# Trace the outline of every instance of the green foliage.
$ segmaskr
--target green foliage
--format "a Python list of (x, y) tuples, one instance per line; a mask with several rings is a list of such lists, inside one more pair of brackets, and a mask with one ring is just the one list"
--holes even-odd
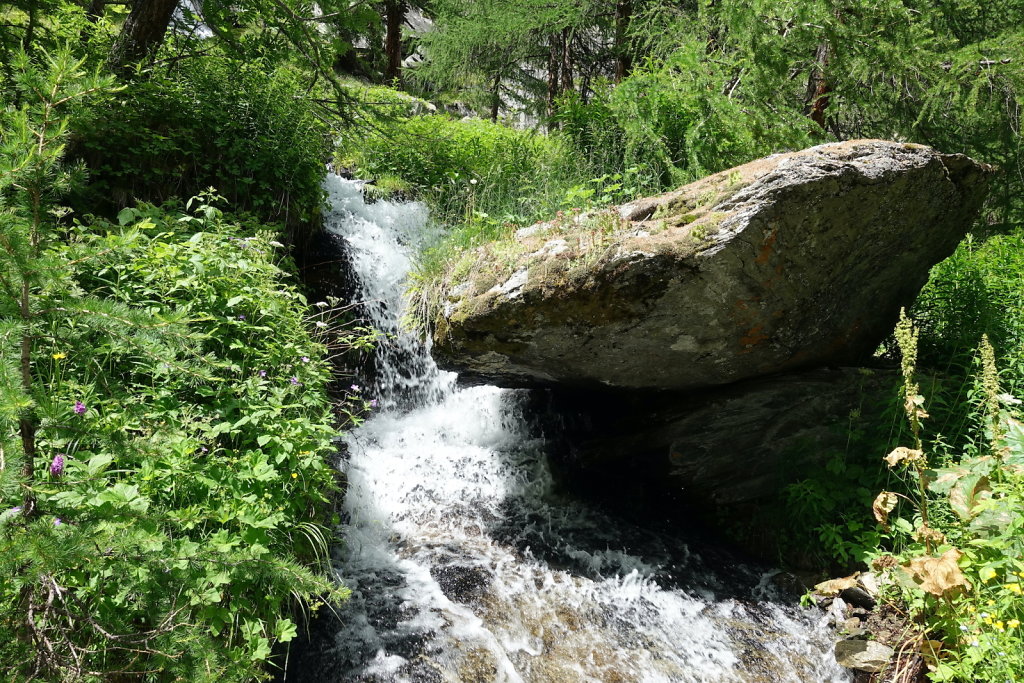
[[(993, 349), (984, 337), (979, 350), (973, 424), (979, 433), (974, 446), (953, 454), (917, 438), (915, 449), (897, 448), (885, 460), (896, 473), (904, 473), (918, 492), (899, 504), (895, 496), (883, 505), (885, 491), (877, 498), (875, 514), (884, 529), (895, 528), (902, 542), (895, 557), (879, 554), (872, 564), (881, 570), (920, 626), (919, 646), (929, 639), (931, 680), (947, 681), (1018, 680), (1024, 670), (1018, 647), (1024, 603), (1021, 581), (1024, 576), (1024, 545), (1020, 539), (1024, 526), (1024, 433), (1016, 408), (1020, 401), (1001, 392)], [(920, 432), (918, 425), (929, 418), (914, 380), (917, 334), (905, 321), (898, 332), (905, 376), (905, 412), (915, 438)]]
[(330, 155), (330, 130), (303, 98), (303, 87), (296, 72), (287, 68), (265, 69), (258, 63), (243, 63), (228, 59), (207, 58), (186, 63), (173, 72), (132, 83), (107, 105), (88, 109), (73, 119), (72, 126), (76, 139), (74, 150), (90, 167), (91, 181), (84, 195), (72, 201), (78, 210), (109, 215), (139, 199), (158, 203), (172, 197), (189, 197), (214, 184), (236, 210), (251, 212), (264, 221), (282, 222), (292, 227), (311, 220), (320, 211), (322, 170)]
[[(2, 590), (3, 660), (26, 671), (39, 663), (53, 670), (77, 671), (76, 653), (85, 669), (162, 671), (189, 680), (248, 680), (257, 675), (274, 642), (294, 636), (290, 608), (345, 596), (325, 575), (329, 532), (320, 524), (335, 486), (329, 459), (334, 431), (325, 386), (330, 374), (324, 361), (326, 332), (314, 339), (305, 303), (277, 265), (276, 247), (267, 233), (252, 233), (199, 205), (200, 217), (144, 207), (122, 211), (123, 228), (104, 223), (74, 229), (69, 245), (58, 248), (53, 257), (73, 265), (66, 283), (47, 292), (44, 304), (77, 309), (87, 321), (104, 320), (102, 326), (53, 321), (38, 343), (38, 383), (45, 393), (36, 476), (37, 513), (34, 519), (10, 518), (0, 533), (5, 576), (14, 577)], [(25, 592), (41, 607), (35, 637), (49, 638), (58, 652), (52, 659), (20, 650)], [(61, 476), (46, 475), (46, 467), (60, 453), (66, 464)], [(58, 609), (48, 613), (40, 606), (56, 594)], [(154, 344), (153, 334), (175, 337), (173, 344)], [(150, 320), (144, 327), (127, 316)]]
[(706, 46), (701, 39), (690, 39), (663, 61), (648, 61), (620, 84), (597, 85), (595, 94), (586, 105), (575, 93), (562, 98), (557, 117), (561, 130), (573, 140), (574, 146), (596, 168), (622, 168), (640, 165), (646, 166), (657, 180), (657, 189), (679, 185), (777, 151), (802, 148), (810, 144), (809, 126), (798, 110), (781, 111), (749, 106), (730, 87), (729, 75), (742, 68), (737, 65), (708, 64)]
[(361, 175), (372, 178), (382, 175), (397, 175), (412, 185), (437, 211), (441, 220), (461, 217), (472, 197), (474, 210), (488, 212), (502, 211), (513, 217), (536, 216), (559, 207), (565, 176), (571, 172), (571, 160), (557, 139), (537, 133), (517, 130), (477, 119), (462, 121), (438, 114), (407, 117), (393, 122), (376, 135), (367, 136), (363, 130), (353, 129), (343, 137), (338, 158), (356, 167)]
[[(325, 386), (331, 377), (324, 354), (368, 342), (336, 328), (330, 308), (311, 313), (283, 269), (270, 233), (258, 226), (230, 222), (214, 204), (220, 199), (210, 191), (190, 202), (187, 211), (142, 206), (121, 211), (117, 222), (70, 223), (55, 203), (75, 178), (61, 161), (70, 105), (111, 90), (109, 81), (83, 71), (81, 62), (64, 50), (37, 64), (22, 55), (17, 61), (23, 106), (6, 110), (0, 158), (0, 510), (0, 656), (7, 674), (17, 679), (92, 680), (132, 677), (244, 681), (260, 676), (273, 643), (290, 641), (297, 629), (288, 612), (345, 596), (327, 575), (328, 533), (323, 525), (335, 484), (328, 458), (335, 429)], [(356, 418), (367, 406), (353, 397), (345, 411)]]
[(982, 334), (987, 335), (995, 349), (1004, 387), (1014, 394), (1024, 395), (1024, 353), (1024, 289), (1020, 286), (1024, 275), (1024, 233), (1017, 230), (1009, 234), (992, 236), (984, 240), (969, 236), (951, 257), (934, 268), (930, 280), (914, 304), (913, 313), (922, 330), (921, 359), (930, 365), (948, 369), (961, 375), (971, 373), (974, 348)]

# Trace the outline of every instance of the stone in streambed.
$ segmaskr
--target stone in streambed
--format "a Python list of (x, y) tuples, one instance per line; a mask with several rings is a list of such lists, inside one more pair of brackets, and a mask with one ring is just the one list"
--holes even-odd
[(883, 670), (888, 666), (894, 655), (893, 649), (876, 641), (862, 640), (844, 640), (836, 643), (835, 648), (836, 661), (843, 667), (860, 671), (875, 673)]
[(798, 368), (851, 364), (871, 353), (891, 330), (901, 307), (910, 303), (926, 279), (930, 267), (951, 253), (980, 210), (990, 169), (962, 155), (945, 155), (920, 145), (862, 139), (820, 146), (799, 152), (773, 156), (714, 175), (672, 192), (595, 214), (564, 216), (467, 253), (449, 265), (432, 318), (435, 359), (445, 368), (459, 371), (465, 379), (511, 386), (552, 385), (687, 390)]

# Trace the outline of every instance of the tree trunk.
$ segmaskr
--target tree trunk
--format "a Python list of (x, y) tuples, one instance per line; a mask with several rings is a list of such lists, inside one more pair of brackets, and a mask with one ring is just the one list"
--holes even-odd
[(560, 64), (558, 44), (558, 35), (552, 35), (549, 39), (548, 73), (547, 88), (547, 113), (549, 117), (553, 117), (556, 112), (556, 102), (559, 91), (559, 74)]
[(28, 20), (26, 29), (23, 38), (22, 47), (25, 52), (28, 52), (32, 49), (35, 36), (35, 30), (37, 23), (37, 2), (33, 1), (28, 4)]
[(404, 0), (389, 0), (385, 7), (385, 22), (386, 26), (385, 41), (385, 51), (387, 63), (385, 70), (385, 81), (389, 83), (401, 82), (402, 49), (401, 44), (401, 29), (405, 19), (406, 7)]
[(574, 67), (571, 49), (573, 36), (571, 31), (568, 27), (562, 29), (561, 38), (561, 55), (562, 59), (561, 74), (561, 91), (565, 92), (573, 89), (574, 85)]
[(125, 75), (131, 65), (151, 59), (163, 42), (166, 31), (177, 5), (177, 0), (135, 0), (131, 11), (121, 27), (120, 33), (111, 50), (108, 60), (108, 66), (115, 72)]
[(107, 2), (107, 0), (92, 0), (86, 10), (86, 18), (89, 24), (94, 24), (103, 16)]
[(824, 130), (826, 129), (825, 112), (830, 100), (831, 86), (827, 79), (824, 71), (828, 66), (831, 55), (831, 48), (827, 42), (822, 42), (817, 48), (815, 55), (815, 65), (812, 69), (808, 79), (807, 93), (805, 99), (807, 115)]
[(631, 47), (628, 43), (627, 34), (632, 13), (632, 5), (631, 0), (617, 0), (615, 11), (615, 81), (620, 82), (630, 73), (632, 65)]
[(491, 92), (491, 99), (490, 120), (495, 123), (497, 122), (501, 103), (500, 91), (501, 79), (501, 74), (500, 71), (494, 76)]

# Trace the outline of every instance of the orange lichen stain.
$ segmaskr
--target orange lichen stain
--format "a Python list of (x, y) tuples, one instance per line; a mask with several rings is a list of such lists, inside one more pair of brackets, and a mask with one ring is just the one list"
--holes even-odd
[(754, 262), (761, 265), (766, 263), (772, 254), (774, 244), (777, 238), (777, 229), (773, 228), (770, 234), (767, 236), (759, 253)]
[(740, 344), (743, 348), (742, 353), (748, 353), (754, 349), (752, 347), (759, 345), (768, 339), (768, 335), (764, 333), (762, 325), (756, 325), (748, 330), (744, 336), (740, 340)]

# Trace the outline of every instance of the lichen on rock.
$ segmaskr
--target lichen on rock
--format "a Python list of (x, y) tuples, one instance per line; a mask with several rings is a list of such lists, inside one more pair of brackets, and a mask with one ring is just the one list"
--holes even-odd
[(570, 216), (519, 231), (513, 239), (480, 247), (449, 271), (442, 285), (442, 303), (433, 314), (434, 355), (442, 366), (462, 372), (464, 377), (511, 387), (551, 384), (687, 390), (798, 368), (855, 363), (873, 350), (893, 326), (900, 307), (909, 304), (924, 283), (931, 266), (951, 253), (972, 223), (982, 203), (990, 168), (963, 156), (941, 154), (925, 146), (873, 140), (860, 140), (818, 146), (800, 152), (776, 155), (719, 173), (674, 191), (607, 210)]

